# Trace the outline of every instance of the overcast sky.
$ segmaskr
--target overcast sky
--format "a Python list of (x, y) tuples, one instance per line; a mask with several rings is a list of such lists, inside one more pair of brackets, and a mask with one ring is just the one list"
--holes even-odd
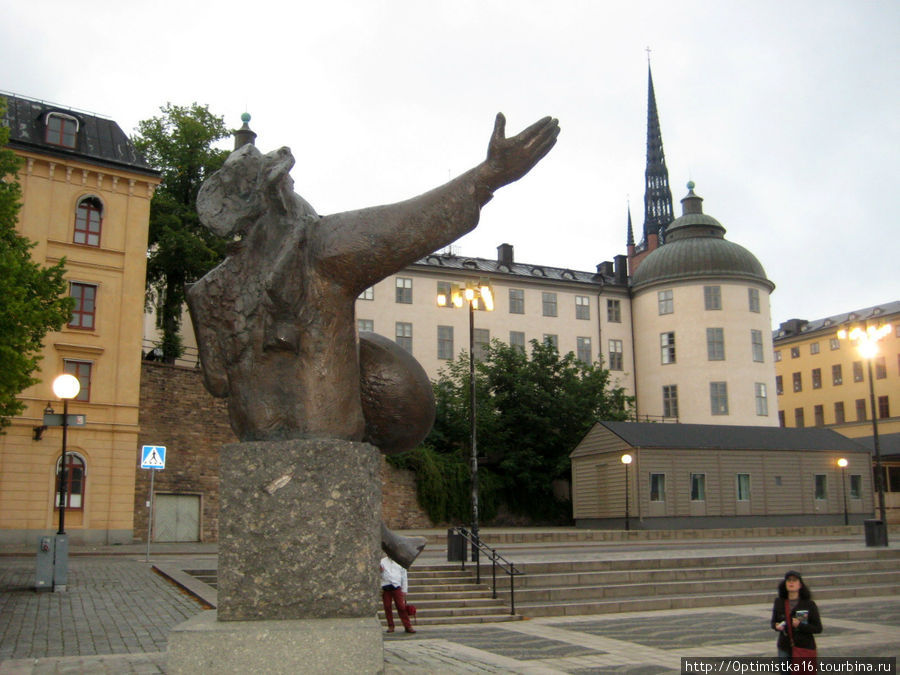
[(149, 3), (99, 0), (26, 2), (1, 0), (0, 89), (97, 113), (115, 119), (128, 134), (165, 104), (205, 103), (235, 129), (246, 110), (263, 152), (286, 144), (296, 156), (295, 189), (323, 214), (400, 200), (419, 194), (474, 166), (483, 158), (496, 112), (504, 111), (509, 135), (547, 114), (559, 118), (562, 131), (557, 146), (527, 177), (503, 190), (484, 208), (479, 229), (456, 243), (460, 254), (493, 258), (500, 243), (514, 244), (516, 261), (585, 270), (624, 251), (628, 200), (638, 238), (643, 220), (648, 46), (676, 215), (688, 180), (694, 180), (707, 212), (727, 227), (726, 237), (755, 253), (776, 285), (772, 298), (772, 326), (793, 317), (813, 319), (900, 299), (898, 263), (900, 112), (900, 2), (889, 0), (606, 2), (602, 1), (372, 0), (205, 2), (158, 0)]

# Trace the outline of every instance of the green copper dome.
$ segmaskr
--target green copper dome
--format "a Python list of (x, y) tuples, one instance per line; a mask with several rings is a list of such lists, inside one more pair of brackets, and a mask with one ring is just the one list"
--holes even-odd
[(654, 283), (710, 277), (731, 277), (756, 281), (774, 290), (774, 285), (767, 277), (764, 269), (755, 256), (742, 246), (724, 239), (725, 229), (715, 218), (702, 213), (702, 199), (693, 192), (693, 185), (689, 184), (689, 194), (682, 200), (683, 215), (672, 222), (665, 231), (665, 244), (650, 253), (639, 265), (632, 279), (632, 287), (636, 289)]

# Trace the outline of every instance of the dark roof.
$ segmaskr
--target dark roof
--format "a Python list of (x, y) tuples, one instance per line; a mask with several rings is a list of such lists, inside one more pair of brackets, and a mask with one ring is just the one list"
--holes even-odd
[(867, 449), (858, 443), (830, 429), (816, 428), (793, 428), (660, 423), (598, 422), (631, 446), (637, 448), (676, 448), (742, 450), (821, 450), (858, 451)]
[(873, 320), (894, 315), (900, 314), (900, 301), (890, 301), (881, 305), (855, 310), (840, 314), (813, 320), (793, 319), (782, 323), (778, 329), (773, 331), (773, 339), (777, 341), (814, 333), (820, 331), (835, 332), (842, 326), (860, 321)]
[[(882, 459), (890, 459), (893, 461), (900, 460), (900, 433), (894, 433), (892, 434), (879, 434), (879, 440), (880, 452)], [(853, 438), (853, 440), (869, 449), (874, 453), (874, 447), (873, 436)]]
[[(541, 280), (550, 280), (598, 285), (617, 285), (613, 274), (605, 275), (598, 272), (590, 272), (532, 264), (513, 262), (508, 266), (496, 260), (473, 257), (465, 257), (450, 253), (434, 253), (417, 261), (413, 266), (460, 271), (492, 276), (503, 275)], [(625, 288), (625, 284), (618, 284)]]
[[(93, 114), (12, 94), (0, 92), (7, 102), (7, 110), (1, 122), (10, 128), (9, 147), (64, 158), (76, 159), (96, 164), (134, 171), (155, 176), (160, 174), (150, 166), (115, 121)], [(45, 142), (45, 126), (46, 115), (54, 111), (77, 119), (79, 128), (75, 148), (71, 149)]]

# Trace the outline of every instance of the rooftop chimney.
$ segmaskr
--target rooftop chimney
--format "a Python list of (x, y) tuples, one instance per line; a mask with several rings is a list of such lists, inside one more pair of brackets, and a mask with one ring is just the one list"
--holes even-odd
[(507, 243), (504, 243), (497, 247), (498, 255), (498, 263), (505, 266), (510, 267), (513, 265), (514, 258), (513, 251), (513, 246)]

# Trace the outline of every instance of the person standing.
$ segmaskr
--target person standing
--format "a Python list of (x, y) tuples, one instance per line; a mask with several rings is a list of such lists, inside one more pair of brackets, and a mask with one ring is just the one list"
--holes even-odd
[(387, 632), (392, 633), (395, 629), (392, 607), (392, 603), (396, 604), (400, 619), (407, 633), (416, 633), (410, 622), (405, 598), (408, 588), (408, 579), (407, 570), (385, 555), (381, 560), (380, 565), (381, 569), (382, 597), (384, 609), (388, 626)]
[(774, 601), (770, 626), (779, 633), (777, 641), (778, 657), (784, 662), (791, 662), (794, 648), (816, 650), (815, 634), (821, 633), (823, 629), (819, 612), (808, 587), (804, 582), (799, 572), (791, 570), (787, 572), (778, 587), (778, 595)]

